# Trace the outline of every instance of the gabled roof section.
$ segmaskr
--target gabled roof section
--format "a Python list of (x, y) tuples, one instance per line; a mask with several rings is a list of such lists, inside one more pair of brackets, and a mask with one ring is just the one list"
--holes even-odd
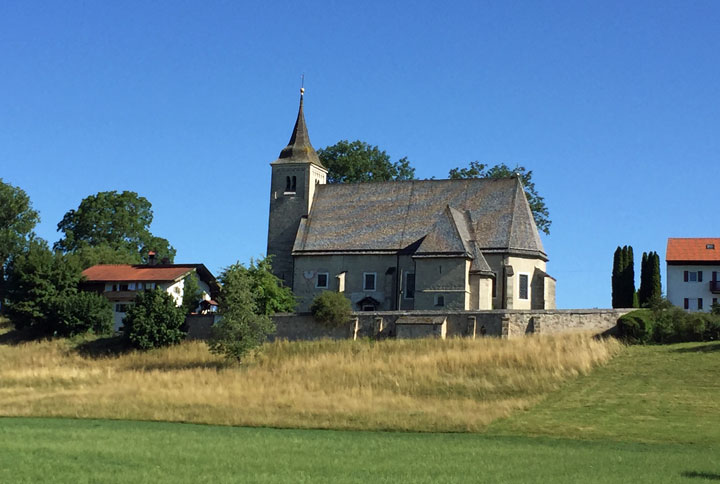
[(720, 262), (720, 238), (668, 238), (666, 257), (666, 262)]
[(448, 248), (471, 252), (467, 241), (473, 241), (477, 250), (484, 252), (515, 251), (547, 259), (519, 178), (500, 179), (424, 180), (319, 185), (316, 189), (315, 197), (310, 213), (298, 232), (293, 253), (354, 252), (372, 252), (399, 251), (416, 244), (425, 245), (426, 237), (430, 238), (422, 251), (448, 244)]
[(312, 146), (310, 141), (304, 116), (303, 105), (303, 91), (301, 91), (300, 104), (297, 118), (289, 143), (281, 152), (278, 159), (270, 164), (293, 163), (311, 163), (324, 168), (315, 150)]
[[(470, 255), (465, 242), (458, 229), (454, 215), (458, 212), (447, 206), (442, 216), (440, 216), (435, 224), (430, 230), (414, 253), (417, 255), (444, 254), (448, 255), (455, 254), (460, 256), (465, 255)], [(459, 214), (460, 218), (463, 215)]]
[(519, 177), (515, 177), (517, 181), (513, 204), (513, 214), (510, 233), (509, 244), (510, 247), (518, 247), (529, 244), (542, 248), (542, 244), (536, 224), (528, 201)]

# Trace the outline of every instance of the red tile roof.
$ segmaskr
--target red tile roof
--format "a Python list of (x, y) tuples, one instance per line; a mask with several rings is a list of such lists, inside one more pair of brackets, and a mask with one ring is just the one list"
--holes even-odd
[[(667, 246), (666, 257), (666, 262), (695, 261), (701, 262), (704, 261), (720, 261), (720, 238), (669, 238)], [(711, 249), (707, 246), (715, 246)]]
[(129, 281), (174, 281), (179, 279), (193, 271), (193, 267), (183, 266), (176, 267), (170, 266), (156, 267), (148, 266), (126, 265), (101, 265), (93, 266), (83, 271), (83, 275), (86, 277), (87, 281), (94, 282)]

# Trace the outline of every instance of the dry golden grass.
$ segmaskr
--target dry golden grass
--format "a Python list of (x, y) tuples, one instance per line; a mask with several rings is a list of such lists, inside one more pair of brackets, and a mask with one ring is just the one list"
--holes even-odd
[(89, 356), (78, 351), (75, 344), (66, 340), (0, 344), (0, 416), (50, 416), (177, 421), (233, 425), (311, 428), (384, 429), (434, 431), (478, 431), (494, 420), (534, 404), (565, 381), (611, 359), (620, 349), (620, 343), (576, 334), (559, 337), (532, 337), (506, 341), (493, 338), (440, 340), (277, 342), (265, 345), (262, 353), (241, 366), (228, 365), (220, 358), (209, 353), (204, 342), (187, 342), (172, 348), (110, 356)]

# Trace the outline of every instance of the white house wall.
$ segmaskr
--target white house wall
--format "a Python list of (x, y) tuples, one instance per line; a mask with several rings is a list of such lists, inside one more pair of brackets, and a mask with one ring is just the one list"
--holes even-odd
[[(703, 298), (703, 307), (702, 311), (706, 312), (710, 310), (714, 300), (720, 300), (720, 294), (713, 294), (710, 290), (710, 283), (713, 271), (720, 272), (720, 265), (667, 265), (667, 297), (670, 303), (677, 307), (684, 308), (684, 299), (689, 297), (690, 301), (689, 311), (697, 311), (697, 298)], [(684, 271), (694, 272), (703, 271), (702, 282), (692, 281), (684, 282)]]

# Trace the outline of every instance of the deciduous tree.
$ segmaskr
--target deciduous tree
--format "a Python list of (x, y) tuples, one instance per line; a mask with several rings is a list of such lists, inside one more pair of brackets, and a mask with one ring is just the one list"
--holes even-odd
[(253, 282), (248, 269), (241, 264), (237, 263), (225, 269), (219, 277), (221, 288), (218, 300), (219, 307), (218, 312), (221, 319), (212, 328), (212, 335), (208, 342), (208, 346), (213, 353), (221, 354), (229, 359), (240, 361), (250, 352), (259, 347), (275, 330), (275, 326), (269, 316), (261, 312), (257, 305), (252, 289)]
[(129, 308), (123, 321), (123, 338), (129, 346), (140, 349), (148, 349), (177, 344), (185, 338), (186, 332), (184, 325), (186, 313), (183, 308), (177, 306), (172, 296), (160, 288), (152, 290), (139, 291), (133, 305)]
[(103, 333), (112, 329), (112, 314), (108, 301), (102, 295), (91, 293), (84, 293), (78, 290), (78, 285), (82, 278), (80, 269), (75, 260), (58, 252), (53, 253), (44, 241), (33, 240), (26, 251), (13, 259), (10, 265), (7, 289), (8, 314), (17, 329), (28, 330), (39, 336), (67, 336), (88, 332)]
[(67, 212), (58, 224), (58, 230), (64, 234), (54, 247), (67, 253), (85, 252), (90, 247), (103, 247), (101, 262), (105, 262), (109, 254), (108, 249), (114, 250), (120, 253), (119, 258), (126, 258), (130, 254), (136, 254), (141, 258), (146, 257), (149, 251), (155, 251), (159, 259), (173, 260), (176, 252), (166, 239), (154, 236), (149, 229), (153, 217), (152, 206), (148, 200), (134, 192), (126, 191), (119, 193), (115, 191), (108, 191), (89, 196), (82, 200), (78, 208)]
[(33, 229), (39, 221), (38, 213), (32, 207), (29, 197), (22, 189), (6, 183), (0, 177), (0, 304), (5, 298), (5, 283), (8, 265), (13, 257), (19, 255), (28, 245), (33, 236)]
[(390, 157), (385, 151), (360, 140), (352, 141), (342, 140), (335, 144), (316, 151), (322, 163), (328, 170), (328, 183), (348, 183), (378, 181), (405, 180), (414, 179), (415, 170), (405, 156), (396, 162), (391, 161)]
[(202, 292), (200, 288), (197, 275), (193, 272), (184, 278), (182, 306), (186, 314), (189, 314), (196, 310), (202, 299)]

